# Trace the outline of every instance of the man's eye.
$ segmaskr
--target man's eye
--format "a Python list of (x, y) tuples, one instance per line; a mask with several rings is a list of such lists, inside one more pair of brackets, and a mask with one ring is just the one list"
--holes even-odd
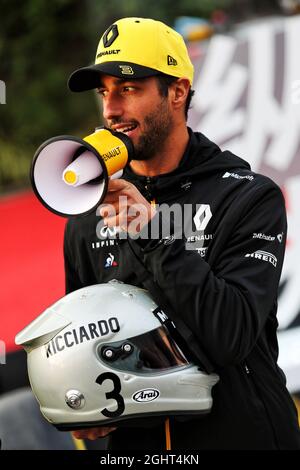
[(135, 87), (133, 86), (124, 86), (123, 89), (124, 92), (134, 91)]
[(101, 89), (97, 89), (97, 94), (101, 95), (102, 96), (106, 96), (107, 92), (107, 90)]

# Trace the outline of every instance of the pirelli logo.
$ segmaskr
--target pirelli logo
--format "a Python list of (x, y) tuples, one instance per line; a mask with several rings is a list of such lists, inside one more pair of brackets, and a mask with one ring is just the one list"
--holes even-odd
[(246, 258), (250, 257), (252, 258), (271, 263), (275, 268), (277, 265), (277, 258), (272, 254), (271, 253), (260, 250), (258, 250), (252, 253), (249, 253), (245, 255)]

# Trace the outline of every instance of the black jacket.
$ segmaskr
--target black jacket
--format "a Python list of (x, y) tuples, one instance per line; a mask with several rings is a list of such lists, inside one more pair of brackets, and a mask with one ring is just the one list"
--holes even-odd
[[(199, 343), (220, 377), (220, 381), (213, 389), (213, 407), (211, 413), (203, 418), (184, 421), (177, 418), (171, 420), (172, 449), (300, 449), (300, 440), (296, 409), (286, 388), (284, 374), (277, 365), (278, 349), (276, 330), (278, 325), (276, 317), (278, 286), (282, 267), (287, 229), (284, 200), (280, 189), (267, 177), (253, 173), (246, 162), (227, 151), (223, 152), (203, 135), (190, 131), (190, 140), (179, 167), (173, 172), (152, 178), (137, 176), (128, 168), (123, 176), (135, 185), (148, 200), (155, 200), (157, 204), (192, 204), (193, 210), (189, 220), (185, 220), (185, 239), (167, 239), (159, 241), (131, 240), (131, 245), (147, 270), (161, 289), (175, 312), (194, 333)], [(136, 260), (126, 240), (111, 240), (99, 217), (95, 214), (81, 218), (71, 218), (66, 226), (65, 241), (65, 259), (67, 292), (89, 285), (117, 279), (129, 284), (141, 285)], [(112, 433), (112, 449), (164, 450), (163, 426), (141, 430), (121, 428)]]

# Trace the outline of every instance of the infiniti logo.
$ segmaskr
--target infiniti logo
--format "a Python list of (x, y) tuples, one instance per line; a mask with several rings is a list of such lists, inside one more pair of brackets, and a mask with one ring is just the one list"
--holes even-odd
[(159, 397), (160, 396), (160, 392), (158, 390), (154, 389), (143, 389), (145, 390), (140, 390), (135, 393), (132, 397), (133, 400), (137, 402), (148, 402), (153, 401)]
[(118, 227), (109, 227), (105, 225), (99, 229), (98, 236), (98, 238), (116, 238), (116, 236), (118, 232)]

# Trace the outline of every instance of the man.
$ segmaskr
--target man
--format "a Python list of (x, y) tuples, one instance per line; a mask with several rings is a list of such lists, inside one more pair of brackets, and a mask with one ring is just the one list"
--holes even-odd
[[(227, 151), (223, 152), (200, 133), (194, 133), (186, 126), (186, 116), (192, 94), (193, 68), (181, 36), (162, 23), (151, 19), (125, 18), (114, 23), (100, 39), (95, 65), (74, 71), (68, 85), (73, 92), (96, 88), (103, 103), (103, 114), (108, 128), (127, 134), (136, 149), (134, 159), (126, 169), (122, 179), (111, 181), (108, 194), (100, 210), (102, 226), (97, 215), (70, 220), (66, 226), (65, 251), (67, 292), (89, 285), (117, 279), (130, 284), (144, 286), (144, 279), (152, 279), (154, 297), (158, 288), (170, 306), (174, 315), (191, 333), (190, 349), (199, 359), (197, 348), (202, 351), (205, 365), (210, 363), (221, 379), (213, 390), (213, 407), (210, 414), (200, 419), (181, 420), (177, 418), (169, 419), (172, 450), (191, 449), (300, 449), (300, 441), (296, 409), (286, 388), (284, 375), (277, 364), (278, 348), (276, 334), (277, 291), (282, 267), (286, 234), (286, 220), (283, 196), (278, 188), (270, 179), (252, 172), (246, 162)], [(76, 437), (96, 438), (109, 435), (111, 449), (164, 450), (165, 443), (163, 423), (148, 428), (146, 420), (144, 428), (105, 427), (73, 432)], [(183, 217), (181, 225), (171, 216), (166, 224), (163, 208), (174, 206), (182, 208)], [(119, 226), (128, 237), (112, 237)], [(154, 237), (150, 228), (155, 225), (158, 229)]]

